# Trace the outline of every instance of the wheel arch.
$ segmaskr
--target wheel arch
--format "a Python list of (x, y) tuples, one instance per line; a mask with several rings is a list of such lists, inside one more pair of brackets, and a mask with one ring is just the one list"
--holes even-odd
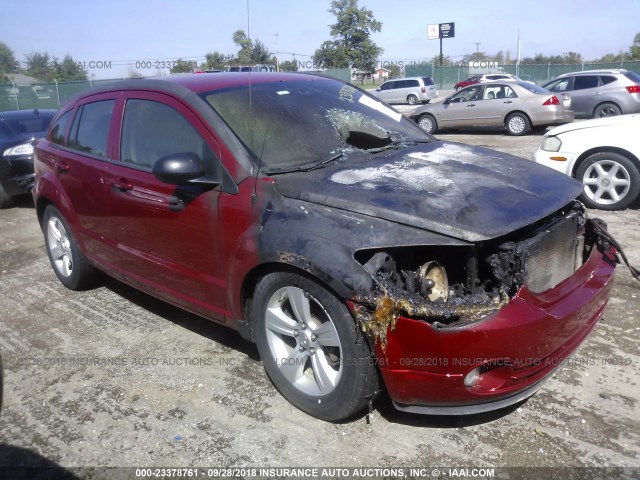
[(640, 159), (636, 156), (627, 150), (618, 147), (604, 146), (598, 146), (587, 150), (580, 155), (576, 160), (572, 168), (571, 175), (574, 179), (575, 178), (577, 171), (582, 163), (590, 156), (596, 153), (607, 152), (617, 153), (626, 157), (635, 164), (636, 168), (640, 171)]
[(262, 278), (273, 273), (294, 273), (316, 283), (328, 291), (342, 301), (349, 297), (348, 290), (342, 288), (336, 289), (334, 284), (326, 281), (319, 275), (309, 270), (295, 264), (282, 262), (270, 261), (256, 266), (247, 272), (242, 282), (239, 294), (243, 310), (243, 319), (238, 320), (237, 328), (242, 337), (250, 341), (255, 343), (256, 339), (254, 326), (251, 317), (250, 312), (256, 287)]

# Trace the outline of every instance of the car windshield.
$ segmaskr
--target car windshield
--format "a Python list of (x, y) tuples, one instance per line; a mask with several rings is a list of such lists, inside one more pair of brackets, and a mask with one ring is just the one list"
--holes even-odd
[(433, 139), (413, 123), (385, 104), (352, 86), (338, 81), (309, 77), (309, 79), (252, 84), (251, 89), (246, 85), (218, 90), (201, 94), (233, 131), (257, 162), (269, 169), (294, 169), (320, 165), (354, 151), (367, 151), (374, 152), (416, 142), (427, 142)]

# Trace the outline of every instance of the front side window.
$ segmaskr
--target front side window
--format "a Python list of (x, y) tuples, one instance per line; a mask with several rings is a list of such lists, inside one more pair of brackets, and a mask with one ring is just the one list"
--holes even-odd
[(466, 102), (477, 99), (481, 90), (481, 86), (472, 86), (474, 87), (469, 87), (459, 92), (452, 96), (450, 102), (453, 103)]
[(139, 99), (129, 99), (126, 103), (122, 129), (120, 156), (122, 162), (127, 163), (150, 170), (158, 159), (169, 155), (181, 153), (196, 153), (200, 159), (206, 161), (213, 158), (214, 154), (208, 144), (191, 124), (177, 111), (168, 105), (155, 101)]
[(69, 147), (89, 154), (105, 158), (107, 157), (107, 149), (109, 128), (113, 109), (115, 104), (115, 100), (105, 100), (86, 104), (80, 107), (74, 120), (70, 136)]

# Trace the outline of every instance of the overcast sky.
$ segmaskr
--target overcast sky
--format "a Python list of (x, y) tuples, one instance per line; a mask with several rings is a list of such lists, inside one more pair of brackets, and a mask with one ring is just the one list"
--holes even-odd
[[(110, 63), (110, 68), (89, 69), (92, 78), (114, 78), (122, 76), (142, 61), (189, 59), (201, 62), (207, 52), (217, 50), (227, 54), (235, 53), (237, 48), (232, 41), (232, 33), (239, 29), (249, 30), (250, 36), (261, 41), (273, 51), (280, 50), (280, 60), (293, 59), (306, 61), (329, 35), (329, 26), (335, 19), (328, 11), (330, 0), (125, 0), (91, 1), (53, 0), (0, 0), (0, 40), (10, 47), (22, 63), (30, 52), (46, 52), (61, 59), (67, 52), (77, 61)], [(522, 57), (543, 53), (548, 55), (576, 51), (588, 60), (627, 49), (640, 29), (640, 0), (620, 0), (613, 2), (590, 0), (537, 0), (533, 1), (477, 0), (361, 0), (360, 4), (368, 7), (382, 24), (382, 31), (373, 35), (374, 41), (384, 49), (383, 60), (419, 61), (432, 58), (439, 51), (439, 41), (427, 39), (427, 24), (455, 22), (455, 38), (442, 40), (444, 53), (456, 60), (476, 50), (475, 42), (480, 42), (479, 50), (491, 54), (510, 51), (512, 58), (516, 57), (518, 28), (520, 32)], [(151, 69), (137, 68), (144, 75), (155, 74), (154, 64)]]

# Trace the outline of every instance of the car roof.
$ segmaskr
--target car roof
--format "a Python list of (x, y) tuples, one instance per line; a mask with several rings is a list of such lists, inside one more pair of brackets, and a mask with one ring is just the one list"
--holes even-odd
[(592, 70), (587, 70), (574, 72), (570, 72), (562, 74), (555, 78), (561, 78), (566, 76), (579, 75), (602, 74), (623, 74), (629, 71), (628, 70), (622, 69), (596, 69)]
[(306, 80), (311, 81), (322, 81), (337, 80), (331, 77), (302, 73), (250, 72), (221, 72), (213, 74), (176, 74), (165, 77), (138, 79), (118, 80), (101, 84), (80, 92), (65, 100), (65, 106), (78, 100), (89, 96), (121, 90), (139, 90), (156, 91), (174, 94), (183, 98), (190, 94), (199, 94), (204, 92), (253, 84)]

